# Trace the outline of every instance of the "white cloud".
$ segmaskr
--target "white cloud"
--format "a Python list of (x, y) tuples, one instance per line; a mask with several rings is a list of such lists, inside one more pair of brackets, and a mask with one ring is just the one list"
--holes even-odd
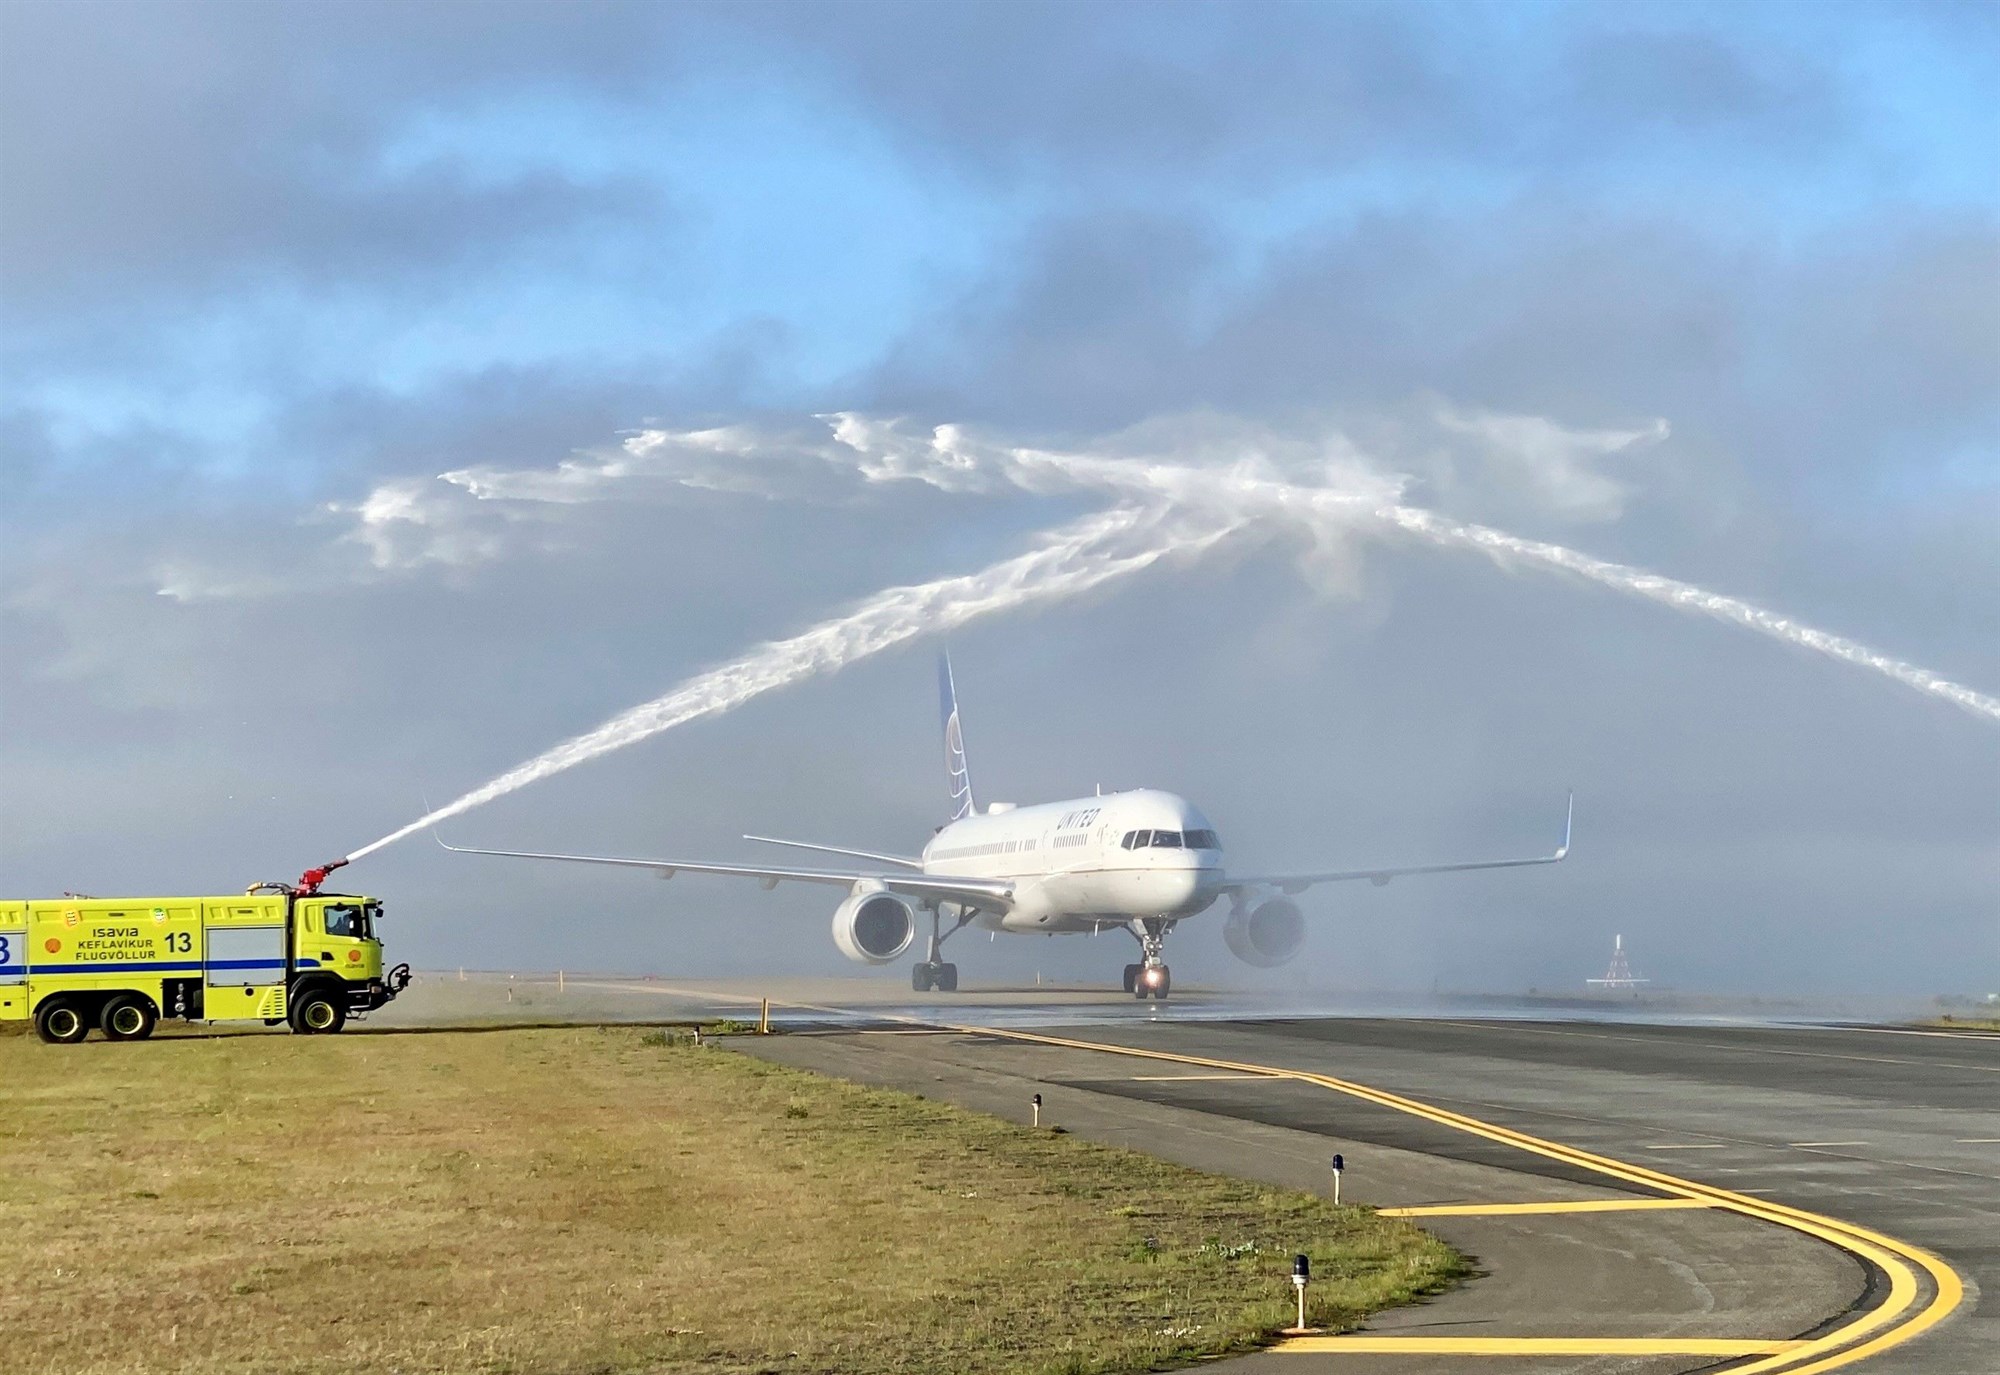
[[(865, 500), (870, 492), (909, 482), (968, 496), (1095, 494), (1120, 501), (1274, 521), (1306, 539), (1301, 565), (1321, 591), (1352, 593), (1361, 565), (1348, 522), (1325, 520), (1328, 502), (1354, 511), (1401, 502), (1415, 474), (1425, 477), (1440, 504), (1476, 516), (1503, 509), (1564, 521), (1610, 521), (1623, 514), (1629, 485), (1600, 471), (1601, 460), (1665, 438), (1665, 421), (1629, 429), (1572, 429), (1548, 418), (1439, 406), (1414, 430), (1392, 428), (1392, 462), (1354, 440), (1342, 425), (1323, 416), (1285, 426), (1212, 413), (1164, 417), (1073, 448), (1036, 447), (953, 424), (922, 426), (897, 418), (841, 411), (781, 424), (746, 423), (679, 430), (657, 427), (633, 431), (603, 449), (577, 451), (544, 468), (466, 466), (429, 477), (397, 477), (379, 483), (357, 500), (326, 503), (319, 515), (340, 528), (328, 541), (304, 534), (281, 565), (177, 554), (156, 564), (157, 595), (179, 602), (258, 598), (430, 573), (450, 575), (557, 546), (583, 528), (581, 508), (608, 501), (672, 500), (675, 490), (700, 490), (829, 505)], [(1307, 491), (1316, 505), (1309, 519), (1298, 505)]]
[(330, 503), (326, 509), (355, 523), (340, 539), (365, 548), (371, 568), (383, 571), (406, 571), (433, 565), (459, 569), (501, 557), (507, 545), (488, 514), (469, 508), (461, 494), (430, 479), (404, 478), (382, 483), (356, 504)]
[(1671, 434), (1668, 422), (1659, 418), (1633, 429), (1571, 429), (1545, 417), (1439, 406), (1435, 419), (1447, 432), (1470, 440), (1469, 452), (1457, 450), (1440, 481), (1447, 494), (1455, 499), (1475, 499), (1516, 512), (1534, 510), (1555, 518), (1583, 522), (1607, 522), (1621, 517), (1631, 492), (1628, 483), (1603, 472), (1600, 465), (1603, 459), (1662, 442)]

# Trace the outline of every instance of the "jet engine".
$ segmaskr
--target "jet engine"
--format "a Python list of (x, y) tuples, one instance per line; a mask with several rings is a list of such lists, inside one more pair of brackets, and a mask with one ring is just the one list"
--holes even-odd
[(1282, 965), (1294, 957), (1304, 943), (1305, 929), (1303, 914), (1295, 903), (1283, 897), (1272, 897), (1256, 904), (1235, 907), (1226, 920), (1223, 932), (1226, 944), (1237, 958), (1250, 965), (1266, 968)]
[(871, 891), (858, 891), (841, 903), (832, 917), (832, 936), (837, 947), (849, 960), (874, 965), (885, 964), (895, 960), (911, 945), (915, 932), (915, 914), (911, 905), (900, 897), (878, 889)]

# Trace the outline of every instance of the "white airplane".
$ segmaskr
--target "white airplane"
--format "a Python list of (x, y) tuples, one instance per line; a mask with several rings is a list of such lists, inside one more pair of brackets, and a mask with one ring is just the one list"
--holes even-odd
[[(940, 959), (945, 941), (968, 925), (1000, 933), (1067, 934), (1125, 930), (1140, 944), (1141, 961), (1124, 967), (1124, 988), (1139, 998), (1166, 999), (1172, 985), (1163, 942), (1178, 923), (1230, 898), (1223, 934), (1229, 949), (1245, 963), (1268, 968), (1290, 961), (1304, 943), (1305, 921), (1292, 897), (1316, 884), (1361, 880), (1380, 886), (1399, 876), (1546, 865), (1562, 861), (1569, 851), (1573, 795), (1562, 845), (1549, 855), (1518, 859), (1248, 876), (1226, 874), (1218, 834), (1199, 810), (1175, 793), (1142, 789), (1029, 806), (995, 802), (980, 809), (974, 799), (948, 656), (940, 656), (939, 669), (946, 758), (953, 811), (916, 858), (752, 835), (744, 839), (870, 861), (884, 867), (870, 870), (777, 868), (685, 861), (493, 850), (440, 844), (454, 852), (653, 869), (667, 879), (681, 872), (756, 878), (767, 890), (787, 881), (840, 885), (851, 890), (832, 915), (832, 938), (840, 953), (857, 962), (879, 966), (899, 959), (914, 941), (920, 912), (929, 916), (927, 957), (912, 968), (915, 991), (956, 991), (957, 967)], [(942, 928), (946, 908), (954, 924)]]

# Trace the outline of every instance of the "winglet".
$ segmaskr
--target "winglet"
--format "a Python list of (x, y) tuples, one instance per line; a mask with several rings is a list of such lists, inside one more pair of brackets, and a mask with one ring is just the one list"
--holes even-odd
[(1574, 793), (1572, 789), (1568, 795), (1564, 839), (1560, 847), (1555, 851), (1554, 858), (1559, 861), (1567, 857), (1571, 847), (1574, 811)]

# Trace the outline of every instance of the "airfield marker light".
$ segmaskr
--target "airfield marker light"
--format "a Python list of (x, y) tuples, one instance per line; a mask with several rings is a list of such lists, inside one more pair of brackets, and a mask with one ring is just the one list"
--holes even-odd
[(1041, 1093), (1035, 1093), (1031, 1099), (1032, 1119), (1031, 1125), (1038, 1128), (1043, 1102)]
[(761, 999), (760, 1016), (758, 1034), (768, 1036), (770, 1027), (770, 1000), (767, 996)]
[(1337, 1206), (1340, 1202), (1341, 1180), (1344, 1169), (1344, 1155), (1336, 1153), (1332, 1158), (1331, 1167), (1333, 1175), (1333, 1201)]
[(1306, 1326), (1306, 1289), (1310, 1279), (1310, 1258), (1304, 1254), (1297, 1254), (1294, 1258), (1291, 1277), (1296, 1292), (1298, 1308), (1298, 1321), (1294, 1331), (1302, 1333), (1309, 1330)]

